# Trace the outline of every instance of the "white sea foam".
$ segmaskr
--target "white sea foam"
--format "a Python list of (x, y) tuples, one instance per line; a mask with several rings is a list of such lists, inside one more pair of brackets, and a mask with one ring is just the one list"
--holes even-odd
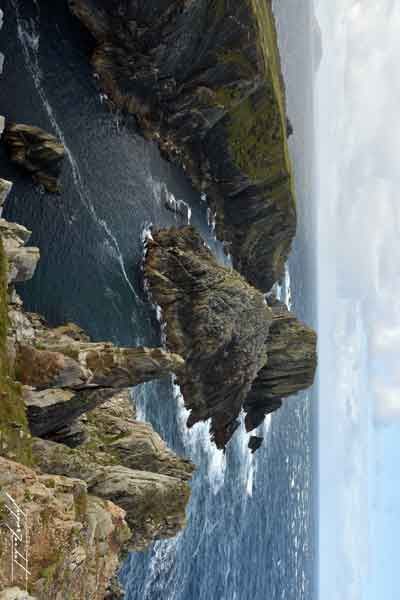
[(208, 476), (213, 485), (213, 493), (216, 494), (224, 483), (224, 479), (226, 467), (226, 460), (225, 455), (222, 451), (217, 449), (210, 439), (209, 430), (209, 423), (198, 423), (188, 430), (186, 423), (190, 412), (185, 408), (183, 398), (179, 385), (173, 384), (174, 397), (177, 405), (177, 417), (178, 425), (184, 445), (191, 459), (197, 464), (205, 460), (207, 461)]

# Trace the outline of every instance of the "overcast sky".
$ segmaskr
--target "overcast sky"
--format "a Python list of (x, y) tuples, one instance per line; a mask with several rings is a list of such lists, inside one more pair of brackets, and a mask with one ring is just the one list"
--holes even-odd
[(393, 0), (320, 0), (315, 10), (322, 30), (323, 56), (316, 82), (319, 232), (319, 279), (321, 442), (321, 600), (397, 600), (398, 540), (400, 536), (400, 372), (398, 361), (400, 354), (400, 184), (400, 3)]

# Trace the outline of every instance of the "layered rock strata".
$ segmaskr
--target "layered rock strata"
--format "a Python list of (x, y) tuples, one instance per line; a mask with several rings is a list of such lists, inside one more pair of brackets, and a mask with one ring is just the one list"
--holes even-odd
[(267, 340), (272, 319), (272, 313), (260, 292), (251, 286), (234, 270), (220, 266), (195, 230), (191, 227), (153, 232), (153, 239), (149, 241), (145, 265), (145, 275), (155, 302), (161, 306), (166, 324), (167, 347), (182, 355), (186, 360), (185, 372), (178, 377), (186, 406), (191, 411), (188, 421), (189, 427), (200, 421), (211, 418), (210, 429), (211, 435), (218, 448), (224, 448), (238, 425), (238, 417), (257, 374), (267, 361)]
[(246, 412), (246, 427), (249, 432), (261, 424), (266, 414), (280, 407), (283, 399), (308, 387), (313, 383), (317, 362), (316, 335), (313, 330), (301, 322), (278, 300), (270, 300), (271, 306), (267, 306), (265, 297), (233, 270), (219, 266), (194, 228), (153, 231), (153, 239), (149, 240), (145, 264), (145, 275), (153, 300), (160, 306), (166, 323), (167, 347), (183, 356), (186, 362), (185, 370), (178, 377), (187, 408), (191, 410), (188, 422), (189, 427), (198, 421), (211, 419), (210, 428), (211, 436), (218, 448), (224, 448), (239, 424), (238, 417), (243, 408)]
[(140, 383), (181, 371), (184, 363), (182, 358), (161, 348), (119, 348), (109, 343), (93, 343), (80, 328), (72, 324), (50, 328), (42, 317), (25, 311), (13, 285), (32, 277), (40, 251), (25, 246), (31, 233), (23, 227), (0, 218), (0, 530), (0, 586), (7, 598), (23, 598), (24, 577), (19, 572), (14, 581), (19, 587), (10, 587), (8, 539), (6, 535), (8, 513), (4, 501), (10, 495), (28, 517), (27, 535), (32, 537), (29, 549), (29, 588), (35, 600), (60, 599), (79, 600), (88, 597), (99, 600), (119, 593), (115, 578), (117, 568), (128, 549), (143, 550), (155, 539), (174, 536), (185, 524), (185, 509), (190, 493), (189, 481), (194, 465), (171, 452), (150, 425), (135, 421), (128, 390)]
[(32, 175), (35, 182), (43, 185), (48, 192), (56, 193), (60, 191), (59, 177), (61, 173), (62, 163), (65, 153), (64, 146), (52, 135), (40, 128), (24, 124), (8, 123), (5, 128), (3, 136), (3, 140), (7, 147), (9, 153), (10, 159)]
[(296, 211), (292, 188), (292, 175), (286, 139), (289, 133), (276, 32), (270, 1), (244, 0), (196, 0), (192, 1), (158, 0), (146, 3), (140, 1), (70, 0), (71, 10), (92, 33), (96, 46), (92, 56), (92, 65), (106, 94), (119, 107), (135, 115), (142, 131), (157, 142), (166, 156), (183, 167), (199, 190), (206, 193), (212, 209), (216, 212), (217, 236), (228, 243), (235, 268), (257, 287), (266, 292), (281, 277), (296, 229)]
[(245, 424), (248, 431), (252, 430), (262, 423), (266, 414), (270, 413), (280, 408), (283, 399), (295, 394), (310, 387), (314, 380), (317, 364), (317, 336), (315, 331), (297, 319), (295, 315), (281, 302), (275, 300), (270, 302), (273, 318), (267, 341), (268, 362), (259, 372), (255, 380), (244, 404), (244, 408), (246, 412)]
[(102, 498), (113, 501), (125, 509), (127, 521), (133, 533), (129, 543), (130, 550), (143, 550), (152, 540), (176, 535), (185, 524), (185, 508), (189, 497), (190, 489), (187, 483), (193, 472), (193, 465), (188, 461), (177, 456), (168, 449), (165, 444), (149, 424), (135, 421), (129, 398), (124, 394), (119, 394), (81, 419), (81, 424), (86, 433), (86, 440), (76, 448), (72, 449), (48, 440), (33, 439), (33, 451), (37, 464), (43, 472), (67, 475), (72, 478), (79, 477), (85, 481), (90, 492)]

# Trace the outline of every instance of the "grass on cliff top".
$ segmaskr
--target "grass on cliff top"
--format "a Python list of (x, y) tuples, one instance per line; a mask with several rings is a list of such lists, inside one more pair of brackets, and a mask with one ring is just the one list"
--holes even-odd
[[(230, 112), (231, 122), (229, 128), (229, 136), (231, 149), (237, 165), (248, 177), (254, 181), (274, 180), (287, 173), (290, 178), (291, 193), (294, 201), (293, 173), (287, 140), (287, 120), (285, 86), (283, 81), (275, 20), (272, 10), (271, 0), (246, 0), (255, 20), (255, 26), (258, 32), (258, 42), (261, 58), (264, 62), (266, 90), (264, 96), (257, 100), (249, 98), (237, 106)], [(230, 105), (234, 99), (226, 97), (232, 91), (225, 89), (219, 92), (223, 105)], [(234, 52), (229, 60), (238, 62), (237, 56), (241, 52)]]
[(286, 100), (285, 87), (283, 79), (281, 61), (279, 52), (278, 39), (274, 16), (272, 10), (271, 0), (250, 0), (253, 11), (256, 19), (260, 37), (260, 42), (264, 57), (266, 70), (272, 83), (279, 108), (282, 130), (284, 133), (284, 150), (286, 165), (289, 173), (291, 173), (291, 161), (287, 141), (287, 123)]
[(14, 375), (10, 366), (7, 350), (8, 308), (7, 275), (8, 266), (1, 239), (0, 240), (0, 454), (14, 459), (27, 465), (31, 465), (31, 456), (28, 435), (28, 427), (24, 403), (22, 397), (20, 384), (14, 381)]

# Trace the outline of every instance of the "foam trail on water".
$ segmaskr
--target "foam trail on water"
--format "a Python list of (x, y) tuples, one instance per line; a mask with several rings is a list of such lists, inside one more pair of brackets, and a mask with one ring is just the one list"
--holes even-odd
[[(123, 258), (118, 242), (105, 221), (97, 215), (96, 211), (90, 199), (90, 195), (86, 189), (76, 160), (66, 141), (62, 130), (59, 125), (51, 105), (48, 100), (42, 84), (43, 74), (39, 62), (39, 55), (40, 35), (38, 29), (38, 23), (32, 18), (28, 20), (21, 18), (18, 0), (10, 0), (13, 6), (16, 14), (18, 39), (21, 43), (26, 66), (31, 75), (40, 98), (49, 118), (50, 122), (62, 143), (64, 147), (67, 158), (70, 164), (74, 183), (79, 197), (82, 202), (97, 224), (103, 229), (115, 250), (115, 255), (120, 267), (121, 274), (127, 285), (137, 301), (141, 301), (134, 289), (128, 277)], [(39, 6), (36, 1), (34, 2), (37, 12), (37, 21), (39, 21), (40, 13)], [(30, 30), (26, 29), (28, 24)]]
[(208, 476), (210, 481), (213, 485), (212, 489), (214, 494), (218, 492), (224, 481), (226, 466), (226, 461), (225, 454), (220, 450), (211, 442), (209, 434), (209, 423), (198, 423), (189, 430), (186, 424), (189, 412), (184, 405), (184, 401), (179, 385), (173, 384), (174, 397), (177, 405), (177, 420), (182, 439), (191, 459), (197, 464), (205, 460), (207, 461)]

